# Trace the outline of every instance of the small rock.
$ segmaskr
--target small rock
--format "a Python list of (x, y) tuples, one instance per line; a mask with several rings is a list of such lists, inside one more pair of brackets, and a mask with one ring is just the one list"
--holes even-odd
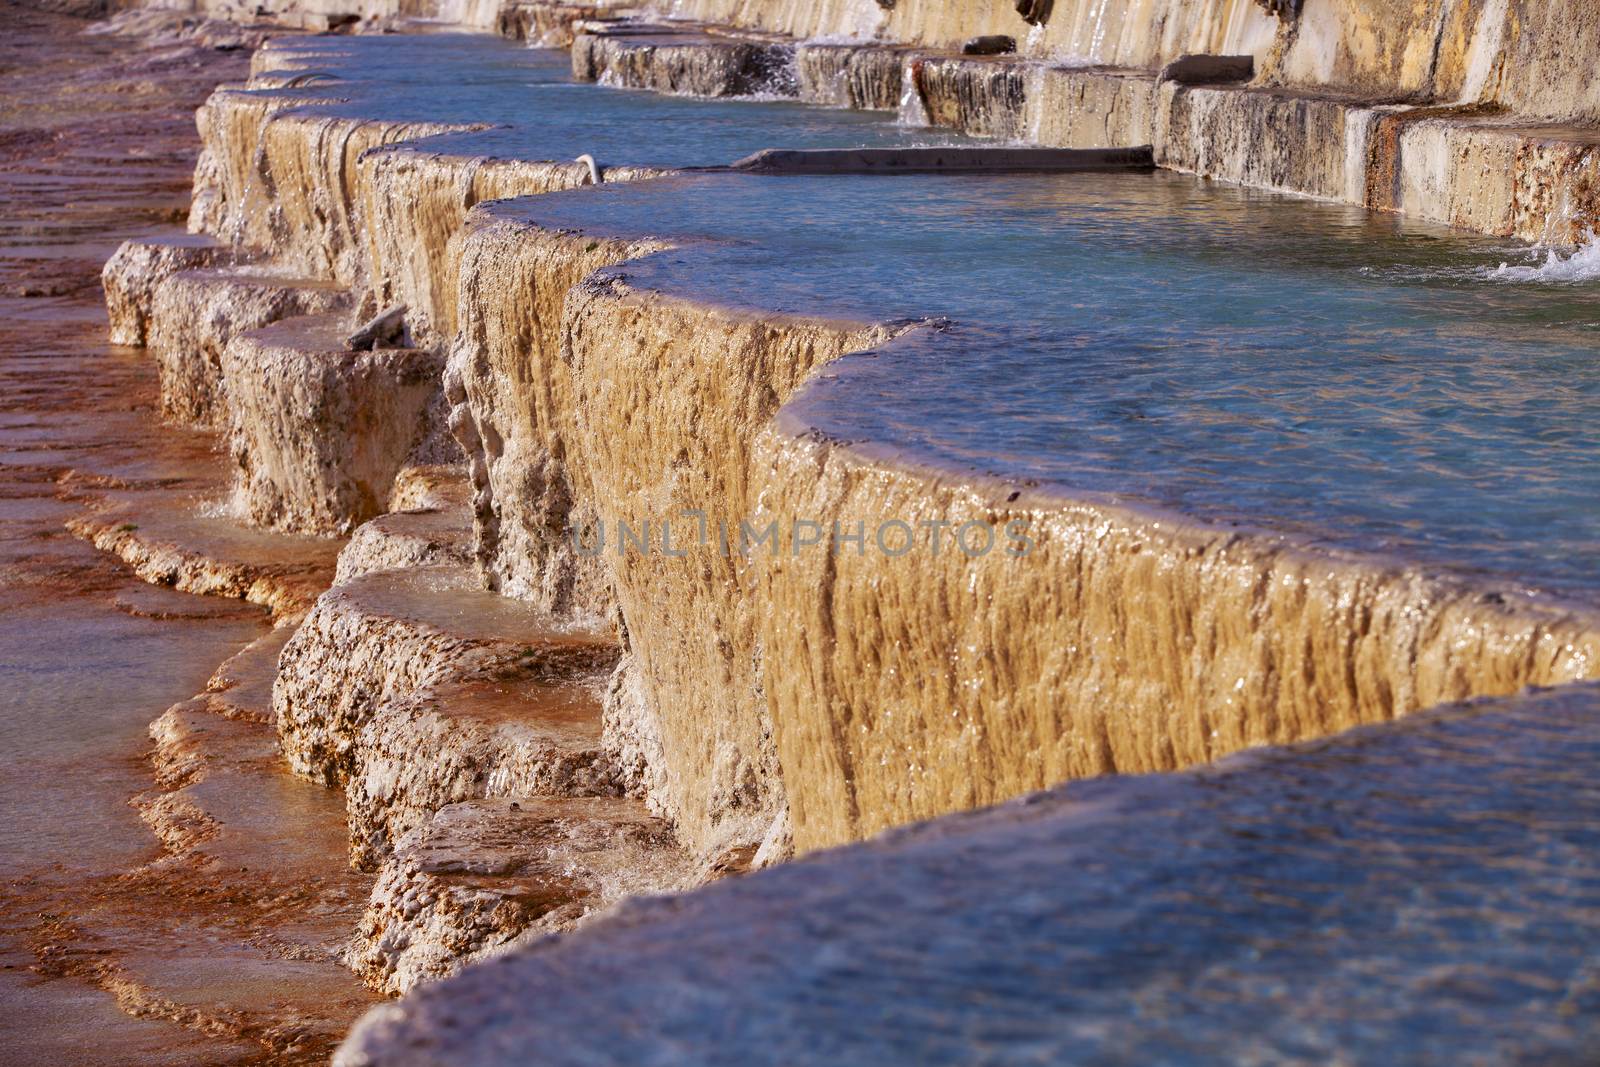
[(1171, 81), (1186, 85), (1196, 85), (1247, 81), (1254, 77), (1254, 58), (1249, 55), (1216, 55), (1191, 54), (1182, 56), (1166, 65), (1159, 78), (1163, 82)]
[(388, 348), (405, 347), (405, 317), (407, 309), (403, 304), (386, 309), (368, 321), (346, 339), (347, 346), (354, 351), (361, 351)]
[(1048, 20), (1053, 6), (1053, 0), (1016, 0), (1015, 7), (1018, 14), (1026, 22), (1031, 25), (1041, 25)]
[(1014, 53), (1016, 49), (1015, 38), (1007, 35), (985, 35), (971, 38), (964, 43), (961, 50), (963, 55), (994, 55)]

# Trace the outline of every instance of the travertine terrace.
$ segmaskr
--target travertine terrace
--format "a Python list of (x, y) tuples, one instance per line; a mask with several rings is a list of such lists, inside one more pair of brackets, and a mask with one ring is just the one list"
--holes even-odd
[[(474, 966), (369, 1018), (340, 1054), (347, 1064), (474, 1062), (635, 1062), (653, 1048), (643, 972), (662, 966), (685, 993), (660, 1024), (696, 1035), (680, 1054), (689, 1062), (790, 1062), (817, 1054), (795, 1027), (836, 1034), (838, 1062), (966, 1062), (980, 1046), (1011, 1063), (1034, 1047), (1062, 1056), (1076, 1018), (1095, 1058), (1161, 1057), (1181, 1037), (1127, 1030), (1134, 1002), (1208, 1018), (1189, 1045), (1221, 1057), (1337, 1059), (1443, 1023), (1380, 1014), (1370, 1035), (1298, 1016), (1246, 1047), (1228, 1034), (1266, 1016), (1272, 973), (1224, 954), (1215, 1014), (1162, 982), (1108, 981), (1076, 1001), (1055, 991), (1077, 972), (1127, 975), (1137, 955), (1088, 871), (1101, 871), (1168, 940), (1217, 919), (1222, 884), (1253, 879), (1281, 850), (1229, 845), (1227, 826), (1318, 841), (1359, 825), (1353, 860), (1391, 854), (1425, 899), (1404, 934), (1464, 966), (1472, 938), (1451, 925), (1434, 861), (1408, 844), (1398, 807), (1430, 792), (1402, 767), (1510, 779), (1528, 817), (1526, 867), (1576, 847), (1543, 780), (1563, 730), (1585, 751), (1600, 661), (1600, 599), (1582, 582), (1553, 591), (1508, 577), (1206, 516), (918, 453), (890, 432), (840, 430), (834, 412), (883, 385), (883, 365), (972, 359), (970, 334), (876, 294), (840, 311), (797, 303), (779, 268), (758, 296), (721, 287), (706, 248), (758, 239), (624, 215), (630, 190), (712, 202), (735, 189), (870, 174), (891, 200), (908, 174), (1178, 173), (1569, 249), (1597, 220), (1600, 16), (1586, 0), (1125, 0), (983, 3), (972, 0), (677, 0), (668, 6), (477, 1), (428, 7), (287, 0), (251, 15), (342, 35), (278, 37), (255, 52), (248, 83), (220, 86), (202, 106), (188, 233), (126, 242), (103, 272), (112, 338), (149, 350), (167, 424), (216, 434), (230, 484), (209, 498), (104, 495), (71, 528), (151, 581), (263, 605), (278, 621), (269, 703), (258, 693), (248, 715), (276, 731), (270, 754), (344, 804), (339, 889), (370, 892), (338, 957), (371, 988), (392, 995)], [(801, 551), (730, 551), (727, 531), (868, 528), (1027, 530), (1029, 553)], [(1528, 1041), (1483, 1031), (1479, 1051), (1564, 1050), (1586, 1041), (1579, 962), (1518, 951), (1488, 961), (1541, 990), (1517, 1008)], [(222, 697), (203, 695), (154, 726), (160, 786), (145, 815), (178, 854), (196, 851), (203, 718)], [(1383, 933), (1339, 912), (1349, 970), (1321, 985), (1317, 960), (1297, 957), (1285, 987), (1354, 1014), (1362, 960), (1406, 988), (1427, 970), (1383, 955)], [(883, 923), (888, 929), (813, 1017), (740, 1023), (723, 1046), (699, 1035), (711, 1013), (762, 1021), (761, 1004)], [(987, 974), (1012, 933), (1035, 921), (1051, 932), (1037, 982), (984, 989), (1014, 1026), (968, 1018), (961, 977)], [(560, 76), (500, 56), (479, 76), (471, 39), (399, 34), (417, 14), (560, 49)], [(1367, 766), (1380, 783), (1324, 818), (1290, 811), (1287, 782)], [(929, 1031), (911, 1039), (828, 1000), (916, 1002), (910, 983), (930, 968)], [(1453, 856), (1472, 906), (1513, 930), (1471, 841)], [(717, 99), (712, 147), (649, 132), (697, 121), (678, 96)], [(727, 939), (771, 934), (771, 953), (728, 967)], [(1314, 907), (1289, 874), (1262, 876), (1263, 897)], [(1439, 803), (1427, 833), (1452, 835), (1472, 819)], [(525, 1020), (527, 1003), (559, 1005), (541, 1038)], [(1552, 919), (1576, 948), (1593, 932), (1566, 912)], [(1400, 909), (1392, 883), (1375, 877), (1371, 891), (1373, 908)], [(1187, 846), (1157, 812), (1201, 826)], [(1172, 901), (1152, 889), (1167, 879), (1194, 887)], [(885, 899), (910, 900), (903, 937)], [(1493, 739), (1510, 737), (1514, 761), (1495, 765)], [(1464, 1045), (1419, 1043), (1422, 1059)]]

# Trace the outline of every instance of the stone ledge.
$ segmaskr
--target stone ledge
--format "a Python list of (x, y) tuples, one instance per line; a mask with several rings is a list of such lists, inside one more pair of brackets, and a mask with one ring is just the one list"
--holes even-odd
[(944, 147), (872, 149), (764, 150), (733, 163), (732, 169), (777, 174), (968, 173), (1131, 171), (1149, 171), (1155, 168), (1152, 149), (1148, 146), (1128, 148), (1084, 149), (995, 147)]
[(631, 895), (661, 893), (683, 888), (694, 880), (693, 867), (677, 847), (667, 825), (647, 815), (639, 801), (595, 798), (571, 800), (488, 800), (449, 806), (406, 837), (380, 876), (346, 961), (374, 988), (403, 993), (424, 980), (446, 976), (472, 960), (498, 951), (517, 939), (564, 930)]
[(346, 349), (342, 339), (348, 324), (345, 315), (337, 312), (289, 319), (235, 336), (223, 350), (219, 371), (227, 404), (229, 448), (236, 467), (235, 509), (257, 525), (294, 532), (341, 535), (385, 510), (396, 477), (409, 456), (441, 423), (443, 355), (412, 348)]

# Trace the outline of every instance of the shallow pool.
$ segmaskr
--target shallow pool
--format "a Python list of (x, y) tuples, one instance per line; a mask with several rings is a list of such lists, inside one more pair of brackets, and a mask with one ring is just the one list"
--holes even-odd
[(628, 269), (634, 280), (766, 308), (874, 318), (948, 316), (947, 331), (837, 365), (800, 400), (807, 422), (862, 446), (1121, 500), (1145, 502), (1215, 521), (1258, 524), (1327, 544), (1387, 552), (1553, 591), (1593, 592), (1600, 580), (1600, 284), (1540, 279), (1583, 272), (1538, 270), (1534, 251), (1355, 209), (1254, 192), (1162, 172), (1149, 175), (777, 177), (710, 175), (523, 200), (515, 210), (547, 225), (710, 238)]
[(351, 101), (331, 109), (363, 118), (493, 124), (508, 127), (439, 140), (439, 147), (529, 160), (567, 160), (587, 152), (604, 165), (628, 164), (670, 167), (728, 163), (764, 147), (840, 147), (946, 143), (961, 139), (945, 133), (899, 126), (891, 116), (772, 100), (703, 100), (608, 88), (573, 80), (567, 52), (523, 47), (497, 38), (467, 34), (301, 38), (274, 43), (274, 52), (295, 58), (296, 66), (335, 75), (339, 81), (312, 81), (297, 91), (310, 100), (336, 95)]

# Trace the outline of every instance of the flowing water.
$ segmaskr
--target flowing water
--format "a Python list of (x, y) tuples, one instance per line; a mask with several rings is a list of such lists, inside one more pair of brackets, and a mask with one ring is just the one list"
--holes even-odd
[(1591, 596), (1600, 586), (1600, 361), (1600, 301), (1572, 260), (1414, 222), (1159, 173), (1148, 175), (772, 178), (714, 175), (527, 200), (517, 209), (542, 224), (686, 238), (690, 246), (629, 268), (630, 279), (758, 308), (870, 318), (947, 317), (944, 329), (832, 367), (798, 402), (806, 422), (868, 450), (903, 454), (1097, 497), (1155, 505), (1211, 521), (1260, 525), (1323, 544), (1400, 555), (1565, 595)]

